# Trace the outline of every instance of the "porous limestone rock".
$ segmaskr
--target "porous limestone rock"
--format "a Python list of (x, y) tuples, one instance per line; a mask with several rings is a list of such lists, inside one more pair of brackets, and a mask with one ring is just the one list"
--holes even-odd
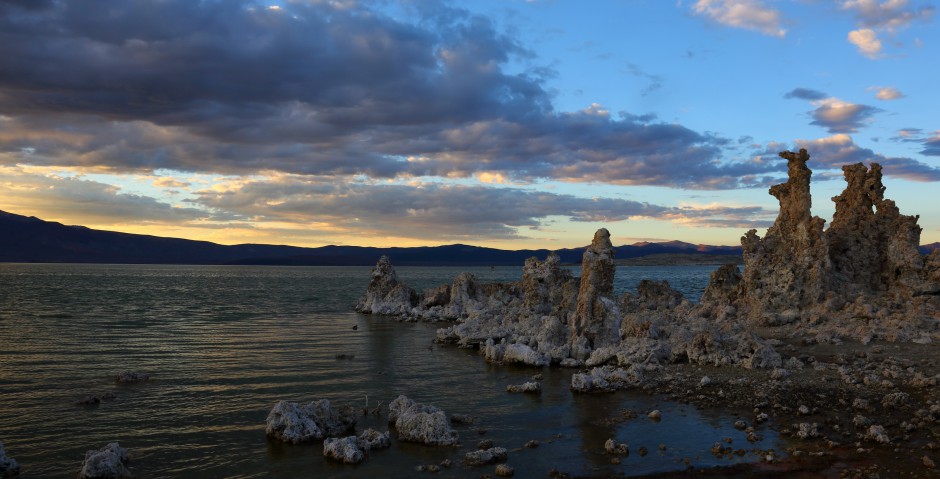
[(522, 287), (525, 307), (535, 315), (553, 315), (567, 320), (567, 315), (574, 311), (577, 303), (578, 283), (572, 276), (570, 270), (560, 267), (560, 258), (556, 253), (550, 252), (544, 261), (540, 261), (535, 257), (528, 258), (525, 262), (523, 269)]
[(738, 302), (741, 292), (742, 276), (737, 264), (726, 264), (711, 272), (709, 282), (700, 300), (700, 311), (703, 316), (714, 318), (720, 321), (725, 321), (733, 317), (737, 312)]
[(355, 464), (361, 462), (365, 456), (359, 446), (359, 442), (357, 436), (349, 436), (341, 438), (328, 438), (324, 440), (323, 447), (323, 456), (332, 459), (348, 464)]
[(486, 449), (478, 450), (466, 453), (464, 459), (464, 464), (471, 466), (476, 466), (494, 463), (505, 460), (508, 456), (507, 449), (500, 447), (494, 447)]
[(77, 477), (80, 479), (113, 479), (131, 477), (131, 473), (126, 466), (128, 459), (127, 450), (120, 447), (118, 443), (110, 443), (99, 450), (91, 450), (87, 451), (80, 471)]
[(358, 415), (355, 408), (347, 405), (336, 407), (332, 407), (328, 399), (321, 399), (312, 402), (305, 406), (305, 411), (316, 423), (325, 436), (336, 436), (352, 429), (356, 424)]
[(828, 287), (830, 264), (828, 241), (823, 229), (825, 221), (818, 217), (811, 216), (810, 171), (806, 164), (810, 156), (803, 148), (799, 153), (782, 152), (778, 155), (788, 160), (788, 182), (771, 187), (770, 194), (778, 199), (780, 206), (778, 217), (763, 239), (756, 234), (756, 230), (750, 230), (742, 239), (745, 268), (742, 280), (742, 294), (749, 308), (750, 319), (760, 324), (775, 325), (799, 318), (780, 314), (789, 311), (798, 311), (816, 304), (822, 300)]
[(865, 435), (866, 440), (874, 441), (883, 444), (887, 444), (891, 442), (890, 438), (887, 434), (883, 426), (879, 425), (871, 425)]
[(546, 366), (549, 362), (544, 355), (534, 350), (526, 344), (514, 343), (505, 346), (503, 354), (502, 361), (506, 363), (519, 363), (534, 366)]
[(918, 216), (901, 215), (894, 201), (884, 198), (881, 167), (878, 163), (872, 163), (870, 169), (860, 163), (842, 166), (847, 186), (841, 194), (833, 198), (836, 208), (832, 223), (827, 232), (830, 245), (830, 256), (832, 263), (832, 289), (849, 298), (866, 293), (891, 291), (894, 296), (910, 297), (916, 294), (933, 293), (937, 292), (937, 284), (931, 285), (924, 276), (925, 259), (918, 250), (922, 228), (917, 225)]
[(270, 437), (289, 443), (297, 443), (321, 439), (326, 436), (335, 436), (343, 433), (354, 427), (358, 416), (353, 408), (348, 406), (333, 408), (327, 399), (321, 399), (310, 403), (302, 407), (298, 403), (285, 401), (280, 401), (274, 405), (267, 418), (266, 434)]
[(629, 455), (629, 446), (624, 443), (619, 443), (615, 442), (613, 438), (610, 438), (605, 442), (604, 449), (607, 454), (620, 455)]
[(861, 163), (842, 166), (847, 186), (840, 195), (833, 197), (836, 209), (831, 226), (823, 232), (823, 220), (810, 216), (809, 170), (805, 165), (810, 156), (802, 149), (799, 154), (784, 151), (780, 155), (788, 160), (789, 180), (770, 189), (780, 202), (779, 216), (763, 240), (752, 230), (742, 239), (745, 269), (735, 295), (730, 288), (719, 288), (718, 283), (727, 280), (729, 271), (714, 278), (703, 300), (702, 315), (724, 319), (733, 311), (744, 308), (751, 322), (760, 325), (793, 325), (790, 329), (805, 336), (850, 338), (867, 343), (876, 338), (892, 341), (932, 341), (938, 337), (935, 324), (940, 308), (940, 252), (924, 256), (918, 250), (921, 230), (917, 216), (902, 215), (894, 202), (885, 198), (881, 166), (873, 162), (868, 169)]
[[(615, 272), (614, 249), (611, 243), (609, 230), (601, 228), (595, 234), (591, 244), (587, 247), (583, 256), (582, 267), (575, 318), (571, 325), (572, 351), (583, 350), (584, 357), (574, 356), (578, 359), (585, 359), (592, 349), (619, 343), (620, 311), (615, 302), (610, 299), (613, 295), (613, 281)], [(573, 346), (583, 338), (587, 341), (587, 348)]]
[(388, 430), (383, 433), (369, 427), (358, 436), (358, 446), (365, 451), (376, 449), (382, 449), (390, 447), (391, 444)]
[(539, 382), (532, 381), (521, 384), (515, 385), (511, 385), (507, 386), (507, 392), (516, 393), (526, 393), (539, 394), (541, 391), (541, 386)]
[(396, 273), (388, 257), (383, 254), (371, 273), (371, 281), (364, 296), (358, 302), (356, 306), (356, 312), (387, 315), (408, 314), (417, 303), (419, 299), (415, 291), (399, 281)]
[(0, 442), (0, 478), (5, 478), (17, 475), (20, 471), (20, 467), (16, 460), (8, 456), (2, 442)]
[(401, 395), (389, 404), (389, 422), (394, 423), (399, 440), (409, 442), (417, 442), (432, 445), (454, 445), (459, 442), (459, 434), (451, 428), (444, 412), (436, 407), (417, 403), (403, 395)]
[(305, 409), (297, 403), (282, 400), (276, 403), (266, 418), (266, 435), (284, 442), (296, 443), (323, 438), (323, 432), (308, 414)]
[(572, 375), (570, 388), (576, 392), (608, 392), (641, 386), (643, 379), (642, 369), (636, 366), (632, 366), (628, 368), (619, 368), (612, 366), (594, 367), (585, 372)]
[(510, 477), (514, 475), (514, 468), (505, 464), (498, 464), (495, 469), (495, 475), (502, 477)]

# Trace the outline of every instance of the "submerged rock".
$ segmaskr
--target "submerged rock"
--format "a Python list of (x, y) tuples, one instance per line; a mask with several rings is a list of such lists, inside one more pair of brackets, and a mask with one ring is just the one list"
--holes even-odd
[(150, 375), (146, 373), (139, 372), (133, 371), (125, 371), (120, 373), (115, 376), (115, 381), (118, 383), (128, 384), (148, 381), (150, 379)]
[(432, 445), (454, 445), (459, 442), (459, 434), (451, 428), (444, 411), (433, 406), (419, 404), (403, 395), (401, 395), (389, 404), (389, 421), (395, 425), (399, 440), (409, 442), (417, 442)]
[(495, 475), (502, 477), (510, 477), (514, 475), (514, 468), (505, 464), (498, 464), (495, 469)]
[(516, 393), (527, 393), (538, 394), (541, 392), (541, 388), (540, 383), (536, 382), (526, 382), (526, 383), (515, 385), (510, 385), (506, 387), (507, 392)]
[(2, 442), (0, 442), (0, 478), (5, 478), (17, 475), (20, 471), (20, 467), (16, 460), (8, 456)]
[(101, 449), (87, 451), (80, 471), (77, 477), (80, 479), (114, 479), (131, 477), (131, 473), (126, 466), (128, 459), (127, 450), (120, 447), (118, 443), (110, 443)]
[(272, 409), (267, 418), (266, 434), (271, 437), (284, 442), (295, 443), (321, 439), (327, 436), (334, 436), (350, 430), (355, 424), (357, 420), (356, 411), (350, 407), (332, 408), (329, 401), (324, 398), (302, 407), (297, 403), (280, 400)]
[(357, 436), (349, 436), (342, 438), (328, 438), (324, 440), (323, 456), (332, 459), (348, 464), (355, 464), (361, 462), (365, 456), (359, 446), (359, 442)]
[(350, 436), (339, 438), (330, 437), (324, 440), (323, 456), (347, 464), (356, 464), (365, 459), (365, 452), (376, 449), (386, 448), (390, 447), (389, 432), (382, 433), (372, 428), (366, 430), (358, 436)]
[(476, 466), (488, 464), (506, 460), (508, 456), (506, 448), (501, 447), (493, 447), (488, 449), (478, 450), (466, 453), (464, 459), (464, 463), (470, 466)]
[(388, 430), (383, 433), (370, 428), (362, 432), (358, 437), (358, 441), (359, 447), (366, 451), (377, 449), (382, 449), (390, 447), (391, 444)]

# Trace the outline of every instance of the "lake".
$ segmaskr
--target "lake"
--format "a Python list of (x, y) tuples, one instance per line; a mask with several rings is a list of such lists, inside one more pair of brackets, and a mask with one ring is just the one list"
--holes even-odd
[[(416, 466), (451, 459), (456, 464), (435, 477), (474, 477), (493, 472), (493, 465), (470, 469), (458, 463), (484, 437), (510, 450), (508, 462), (520, 477), (546, 477), (551, 468), (576, 475), (638, 474), (685, 469), (684, 459), (699, 467), (731, 462), (713, 457), (708, 450), (720, 437), (733, 437), (735, 445), (747, 444), (744, 433), (733, 428), (734, 415), (720, 411), (703, 411), (639, 392), (576, 396), (568, 388), (572, 370), (493, 365), (483, 361), (476, 351), (432, 344), (437, 324), (405, 323), (353, 313), (353, 305), (369, 283), (370, 267), (264, 267), (36, 264), (0, 264), (0, 441), (22, 467), (21, 477), (74, 477), (86, 452), (116, 441), (132, 452), (131, 472), (143, 478), (298, 477), (414, 477)], [(390, 449), (373, 451), (361, 465), (347, 466), (325, 460), (320, 442), (289, 446), (265, 438), (265, 418), (275, 402), (284, 399), (303, 403), (325, 397), (335, 404), (386, 405), (400, 393), (450, 412), (476, 416), (474, 425), (458, 427), (461, 447), (431, 447), (394, 441)], [(640, 278), (664, 279), (696, 301), (715, 266), (670, 266), (666, 267), (619, 267), (614, 284), (619, 293), (633, 287)], [(418, 290), (448, 282), (460, 271), (472, 271), (480, 281), (520, 280), (520, 268), (397, 268), (400, 278)], [(538, 372), (544, 374), (541, 396), (506, 393), (505, 386), (523, 382)], [(608, 437), (630, 445), (632, 453), (616, 466), (602, 452)], [(125, 369), (150, 373), (151, 381), (131, 385), (116, 385), (112, 377)], [(112, 391), (118, 398), (95, 405), (77, 405), (80, 398)], [(385, 417), (366, 416), (356, 428), (389, 429)], [(619, 424), (604, 421), (626, 408), (639, 412), (639, 417)], [(763, 427), (764, 442), (743, 447), (775, 447), (776, 433)], [(652, 422), (644, 414), (653, 408), (663, 411), (662, 422)], [(531, 438), (542, 442), (538, 449), (521, 448)], [(643, 458), (636, 452), (641, 445), (651, 452)]]

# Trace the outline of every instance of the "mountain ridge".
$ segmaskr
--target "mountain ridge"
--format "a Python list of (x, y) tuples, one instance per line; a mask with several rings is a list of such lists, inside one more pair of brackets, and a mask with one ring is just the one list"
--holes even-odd
[[(505, 250), (457, 243), (449, 245), (416, 247), (371, 247), (334, 245), (312, 248), (283, 245), (255, 244), (223, 245), (206, 241), (116, 232), (69, 225), (11, 213), (0, 210), (0, 262), (45, 263), (183, 264), (216, 265), (343, 266), (371, 266), (383, 255), (388, 255), (397, 266), (479, 266), (520, 265), (530, 256), (544, 258), (552, 249)], [(741, 246), (716, 246), (670, 241), (661, 243), (643, 242), (616, 247), (616, 258), (623, 259), (662, 254), (741, 255)], [(554, 250), (564, 263), (580, 263), (584, 247)], [(921, 247), (922, 251), (940, 247), (940, 242)]]

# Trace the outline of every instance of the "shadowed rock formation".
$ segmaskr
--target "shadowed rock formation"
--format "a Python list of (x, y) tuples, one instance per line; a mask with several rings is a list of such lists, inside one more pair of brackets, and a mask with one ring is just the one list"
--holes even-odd
[[(438, 330), (437, 341), (478, 348), (486, 360), (535, 366), (595, 367), (594, 372), (578, 375), (574, 391), (606, 390), (638, 386), (644, 372), (675, 362), (739, 366), (749, 369), (782, 368), (782, 357), (763, 336), (802, 336), (806, 341), (836, 342), (849, 337), (866, 343), (875, 340), (928, 342), (940, 339), (940, 249), (924, 257), (917, 251), (921, 231), (916, 216), (901, 215), (893, 201), (885, 199), (879, 164), (844, 166), (847, 187), (835, 198), (836, 212), (831, 228), (824, 230), (825, 221), (811, 214), (809, 153), (780, 152), (788, 164), (788, 181), (769, 189), (780, 203), (779, 215), (763, 239), (752, 229), (743, 238), (744, 272), (732, 263), (714, 271), (699, 304), (690, 303), (665, 282), (641, 280), (635, 294), (626, 293), (617, 301), (613, 298), (614, 252), (607, 229), (599, 229), (584, 253), (580, 279), (560, 267), (558, 255), (550, 254), (545, 260), (527, 259), (520, 282), (477, 284), (471, 274), (463, 273), (450, 284), (416, 295), (399, 282), (385, 256), (375, 268), (369, 289), (360, 304), (372, 304), (372, 311), (386, 311), (408, 320), (451, 320), (457, 323)], [(611, 381), (607, 376), (622, 377), (628, 370), (635, 381)], [(622, 369), (597, 369), (604, 365)]]
[(356, 306), (356, 312), (388, 315), (408, 313), (417, 303), (418, 299), (415, 291), (399, 281), (388, 257), (383, 255), (371, 272), (372, 278), (366, 294), (361, 298)]
[[(894, 202), (884, 197), (881, 166), (874, 162), (869, 169), (860, 163), (842, 166), (847, 186), (841, 194), (833, 198), (836, 208), (831, 226), (823, 232), (824, 220), (810, 215), (809, 170), (805, 165), (810, 156), (802, 149), (799, 154), (784, 151), (779, 155), (788, 160), (789, 179), (786, 183), (773, 186), (769, 192), (780, 200), (781, 209), (777, 219), (763, 240), (751, 229), (743, 239), (745, 270), (737, 291), (740, 301), (736, 305), (745, 308), (751, 321), (765, 325), (782, 325), (801, 319), (817, 322), (823, 317), (868, 316), (877, 314), (872, 305), (881, 304), (896, 311), (913, 311), (916, 307), (911, 301), (920, 296), (936, 296), (940, 291), (937, 271), (939, 254), (921, 255), (918, 250), (921, 229), (917, 224), (918, 216), (902, 215)], [(727, 287), (721, 286), (722, 294), (705, 294), (703, 304), (736, 304), (735, 299)], [(713, 276), (709, 291), (719, 287), (714, 281), (725, 281)]]
[(770, 194), (777, 198), (780, 204), (780, 211), (776, 220), (763, 239), (756, 234), (756, 230), (751, 230), (742, 238), (743, 254), (745, 267), (742, 282), (742, 293), (749, 308), (751, 319), (763, 324), (781, 324), (799, 318), (801, 309), (817, 303), (824, 298), (827, 289), (830, 266), (827, 237), (823, 232), (824, 220), (811, 215), (810, 172), (806, 165), (810, 155), (803, 148), (799, 153), (783, 152), (779, 155), (788, 161), (788, 182), (771, 187)]
[(885, 198), (880, 165), (873, 162), (870, 169), (860, 163), (842, 166), (847, 186), (843, 193), (833, 198), (836, 208), (832, 224), (827, 232), (830, 244), (830, 255), (832, 266), (832, 290), (850, 299), (862, 294), (891, 292), (896, 297), (906, 297), (937, 291), (929, 285), (924, 273), (925, 259), (918, 250), (922, 228), (917, 225), (918, 216), (901, 215), (894, 201)]
[(613, 299), (613, 281), (616, 267), (614, 261), (614, 251), (608, 230), (602, 227), (595, 233), (592, 243), (587, 247), (583, 257), (575, 320), (571, 325), (572, 348), (575, 359), (585, 359), (594, 347), (603, 347), (619, 342), (620, 314), (619, 309)]

